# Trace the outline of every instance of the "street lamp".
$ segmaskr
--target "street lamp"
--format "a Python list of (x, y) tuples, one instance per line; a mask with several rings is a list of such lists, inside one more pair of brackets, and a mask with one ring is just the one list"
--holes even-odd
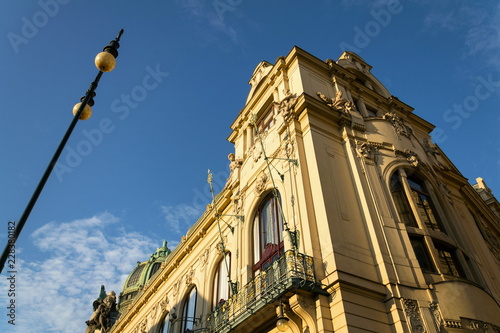
[(111, 41), (95, 59), (95, 64), (99, 71), (86, 93), (74, 107), (73, 110), (74, 117), (51, 160), (24, 211), (18, 222), (13, 234), (9, 234), (8, 241), (0, 259), (0, 273), (2, 272), (8, 257), (14, 247), (15, 243), (21, 232), (40, 194), (68, 140), (78, 121), (89, 119), (92, 113), (91, 106), (94, 105), (95, 90), (103, 73), (108, 72), (113, 70), (116, 64), (116, 57), (118, 56), (119, 40), (124, 31), (122, 28), (115, 39)]

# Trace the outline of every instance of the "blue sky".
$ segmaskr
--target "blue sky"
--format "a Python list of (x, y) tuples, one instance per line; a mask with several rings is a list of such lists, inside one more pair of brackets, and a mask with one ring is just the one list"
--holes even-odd
[(29, 1), (5, 0), (0, 15), (0, 101), (2, 106), (0, 128), (0, 237), (2, 250), (7, 238), (7, 222), (19, 218), (71, 120), (71, 111), (97, 73), (92, 59), (124, 28), (116, 70), (103, 75), (97, 91), (92, 118), (79, 123), (35, 207), (16, 246), (16, 326), (8, 325), (5, 313), (8, 302), (6, 278), (0, 281), (0, 328), (1, 332), (83, 332), (101, 283), (109, 290), (120, 291), (124, 280), (137, 261), (144, 261), (165, 239), (173, 249), (210, 200), (207, 181), (207, 168), (213, 171), (216, 190), (220, 190), (228, 174), (228, 155), (234, 148), (226, 140), (230, 132), (229, 127), (243, 105), (250, 88), (247, 83), (256, 65), (264, 59), (272, 63), (296, 45), (322, 59), (337, 59), (345, 48), (357, 52), (373, 67), (372, 71), (393, 95), (415, 108), (415, 113), (437, 126), (433, 139), (469, 180), (482, 176), (495, 194), (500, 193), (499, 125), (500, 71), (500, 2), (492, 0), (477, 2), (453, 0), (252, 1), (248, 0), (106, 1), (49, 0)]

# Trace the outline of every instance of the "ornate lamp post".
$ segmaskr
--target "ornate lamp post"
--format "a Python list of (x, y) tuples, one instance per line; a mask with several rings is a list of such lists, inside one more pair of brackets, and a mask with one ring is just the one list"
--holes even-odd
[(92, 113), (91, 106), (95, 105), (93, 98), (96, 95), (95, 90), (103, 73), (112, 71), (115, 67), (118, 54), (119, 42), (120, 38), (124, 31), (122, 28), (117, 37), (113, 40), (95, 58), (95, 65), (100, 70), (84, 96), (81, 98), (81, 102), (76, 104), (73, 109), (74, 117), (51, 160), (24, 211), (18, 222), (13, 234), (9, 234), (9, 239), (0, 259), (0, 273), (2, 272), (9, 255), (14, 248), (15, 243), (21, 232), (40, 194), (68, 140), (75, 127), (78, 120), (84, 120), (89, 119)]

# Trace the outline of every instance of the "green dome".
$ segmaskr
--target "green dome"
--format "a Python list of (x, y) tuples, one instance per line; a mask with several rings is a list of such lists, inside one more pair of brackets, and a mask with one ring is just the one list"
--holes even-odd
[(136, 267), (130, 274), (125, 281), (122, 291), (119, 296), (118, 307), (120, 313), (125, 313), (132, 302), (147, 282), (159, 269), (171, 251), (167, 246), (167, 242), (165, 240), (162, 246), (160, 247), (151, 255), (149, 260), (144, 262), (138, 262)]

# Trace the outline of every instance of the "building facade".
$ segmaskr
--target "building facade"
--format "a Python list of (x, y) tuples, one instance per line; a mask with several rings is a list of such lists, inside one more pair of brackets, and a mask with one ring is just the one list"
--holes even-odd
[[(497, 201), (482, 180), (472, 187), (429, 136), (434, 126), (414, 114), (412, 108), (392, 95), (371, 73), (371, 66), (353, 52), (344, 52), (337, 61), (319, 59), (295, 46), (286, 57), (281, 57), (273, 64), (264, 61), (257, 66), (250, 80), (251, 89), (244, 107), (233, 122), (229, 139), (236, 149), (229, 156), (231, 173), (225, 186), (172, 252), (162, 259), (161, 267), (138, 286), (127, 285), (118, 300), (119, 317), (110, 332), (310, 332), (500, 332), (500, 226)], [(133, 287), (134, 297), (126, 299), (127, 287)]]

